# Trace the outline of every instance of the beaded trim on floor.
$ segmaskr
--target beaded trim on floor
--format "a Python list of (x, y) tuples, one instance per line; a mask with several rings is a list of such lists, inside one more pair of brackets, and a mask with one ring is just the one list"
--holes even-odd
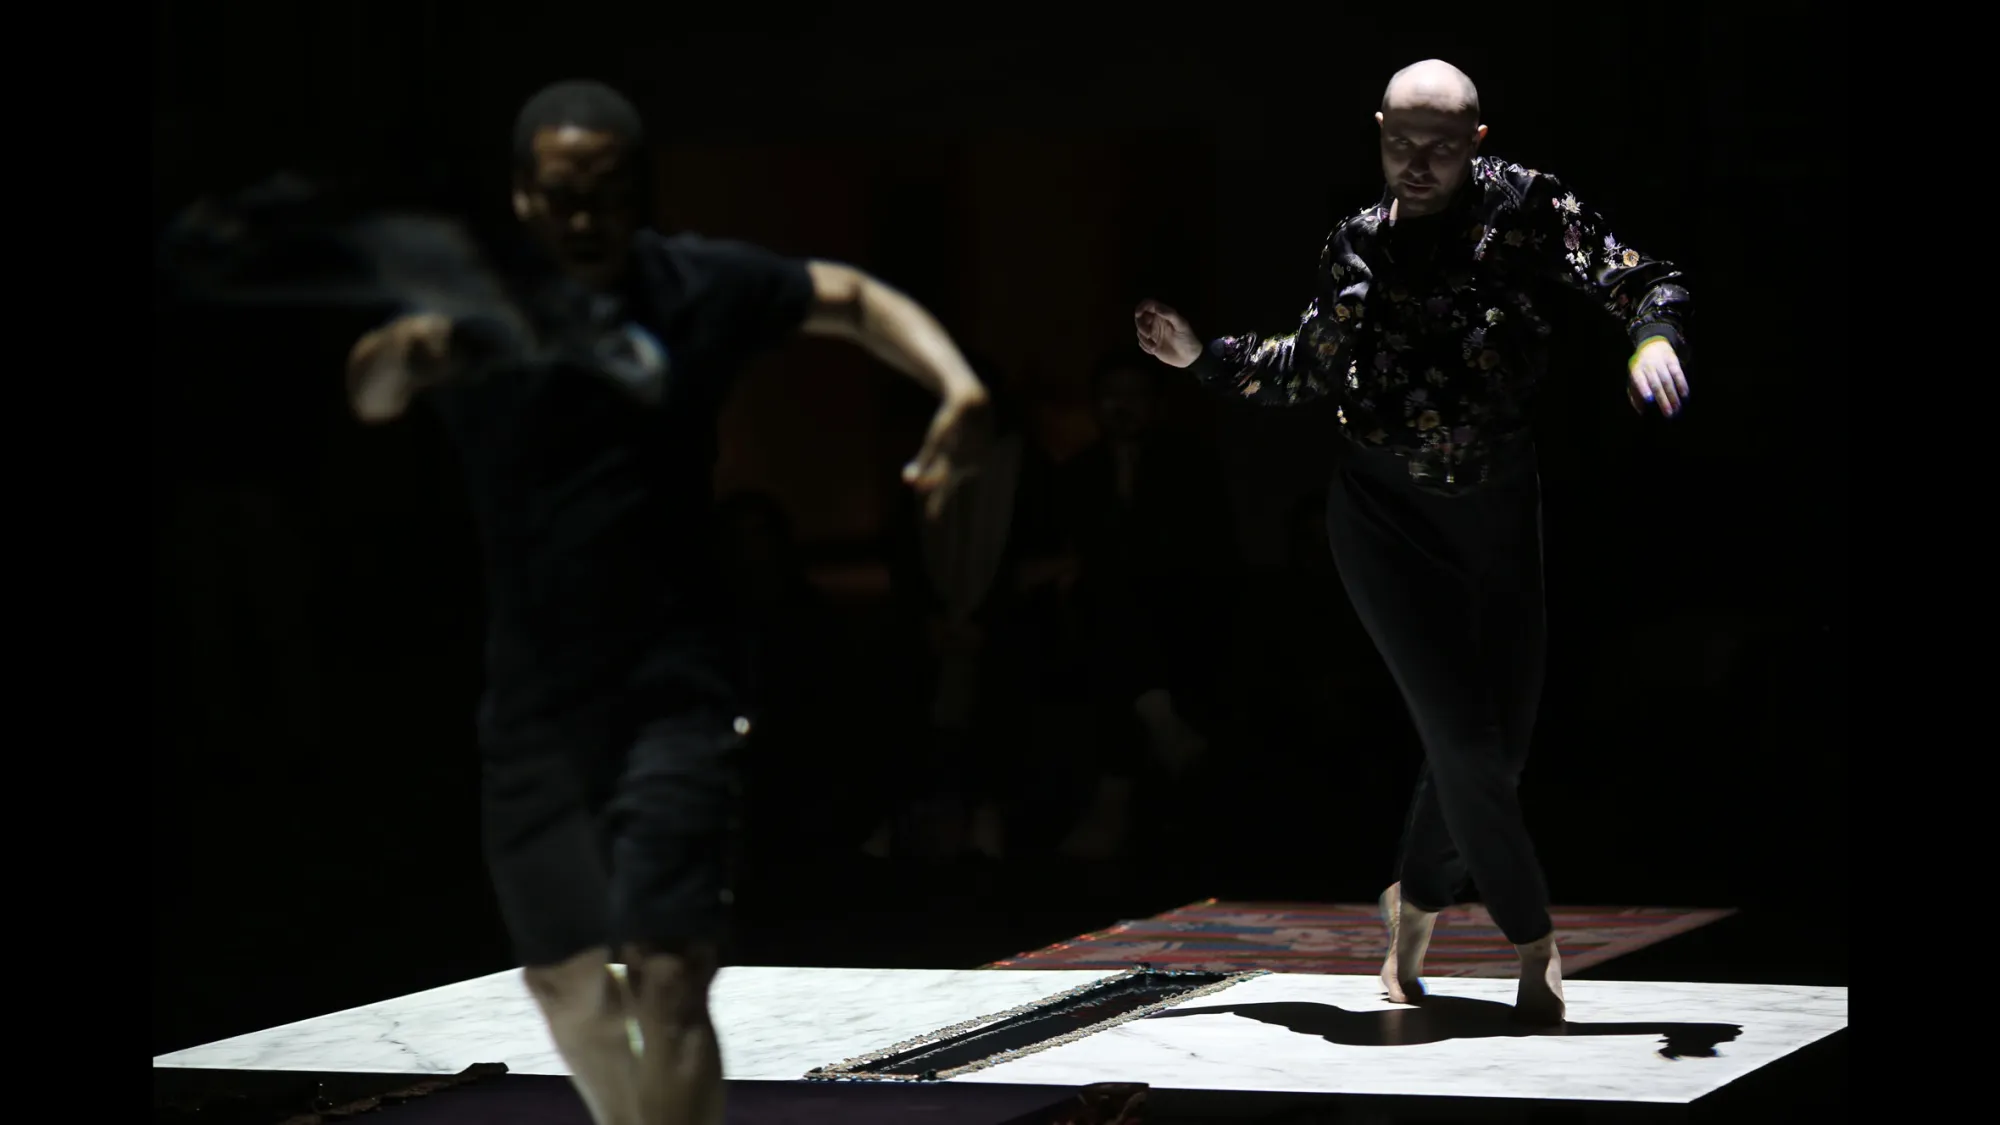
[(1119, 980), (1146, 972), (1166, 976), (1179, 975), (1174, 971), (1141, 967), (1126, 970), (1005, 1011), (957, 1023), (870, 1053), (811, 1070), (804, 1076), (807, 1080), (838, 1081), (932, 1081), (958, 1077), (1076, 1041), (1086, 1036), (1162, 1011), (1189, 1000), (1211, 995), (1255, 977), (1268, 975), (1268, 970), (1254, 970), (1232, 974), (1226, 978), (1100, 1021), (1031, 1046), (1006, 1050), (964, 1065), (920, 1075), (853, 1073), (854, 1069), (1079, 996)]

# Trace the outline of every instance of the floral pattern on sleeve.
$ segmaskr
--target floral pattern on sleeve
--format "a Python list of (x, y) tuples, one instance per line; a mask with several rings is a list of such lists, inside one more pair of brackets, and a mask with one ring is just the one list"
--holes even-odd
[(1689, 296), (1677, 267), (1620, 242), (1603, 218), (1552, 176), (1490, 157), (1477, 157), (1468, 181), (1443, 213), (1390, 223), (1390, 196), (1348, 218), (1329, 238), (1321, 258), (1318, 295), (1289, 336), (1226, 336), (1211, 343), (1192, 371), (1204, 384), (1259, 404), (1283, 406), (1332, 397), (1342, 431), (1349, 440), (1402, 456), (1419, 487), (1449, 494), (1491, 479), (1498, 452), (1529, 436), (1531, 407), (1547, 365), (1551, 326), (1542, 307), (1553, 289), (1569, 288), (1621, 318), (1636, 345), (1648, 335), (1663, 335), (1680, 347)]
[(1530, 173), (1532, 181), (1521, 205), (1522, 231), (1531, 242), (1545, 276), (1555, 279), (1621, 320), (1634, 345), (1650, 335), (1666, 335), (1678, 343), (1682, 338), (1682, 324), (1689, 297), (1678, 268), (1619, 240), (1603, 215), (1553, 175)]
[(1342, 228), (1330, 236), (1321, 255), (1319, 273), (1321, 293), (1305, 310), (1295, 333), (1267, 337), (1256, 334), (1222, 337), (1208, 345), (1208, 356), (1220, 362), (1196, 365), (1196, 375), (1205, 383), (1261, 405), (1294, 405), (1319, 399), (1333, 392), (1337, 384), (1334, 374), (1359, 326), (1367, 289), (1366, 272), (1349, 245)]

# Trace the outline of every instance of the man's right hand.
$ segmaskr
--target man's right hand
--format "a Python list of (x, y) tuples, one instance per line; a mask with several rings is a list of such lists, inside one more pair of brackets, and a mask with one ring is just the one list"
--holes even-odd
[(950, 496), (966, 479), (978, 471), (989, 450), (992, 438), (992, 418), (987, 391), (967, 373), (971, 385), (948, 391), (935, 413), (927, 436), (916, 457), (904, 467), (903, 480), (923, 496), (925, 517), (934, 520), (940, 517)]
[(1147, 300), (1141, 302), (1134, 313), (1139, 346), (1147, 353), (1176, 368), (1185, 368), (1198, 359), (1204, 346), (1187, 321), (1172, 309), (1156, 301)]
[(384, 422), (400, 416), (416, 393), (443, 378), (449, 369), (452, 321), (435, 313), (403, 316), (361, 338), (350, 352), (347, 372), (350, 403), (363, 422)]

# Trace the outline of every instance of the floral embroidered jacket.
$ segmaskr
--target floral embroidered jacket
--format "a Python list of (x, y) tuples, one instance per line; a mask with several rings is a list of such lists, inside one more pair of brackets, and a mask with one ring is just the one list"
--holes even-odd
[(1267, 405), (1291, 405), (1333, 395), (1343, 433), (1352, 441), (1403, 455), (1419, 488), (1454, 493), (1488, 479), (1495, 453), (1526, 437), (1533, 392), (1546, 367), (1549, 327), (1541, 312), (1552, 288), (1566, 285), (1620, 318), (1635, 346), (1660, 336), (1680, 350), (1689, 295), (1675, 266), (1621, 243), (1595, 211), (1552, 176), (1489, 157), (1477, 157), (1469, 180), (1442, 214), (1389, 222), (1390, 196), (1343, 222), (1330, 236), (1320, 259), (1318, 293), (1293, 334), (1228, 336), (1213, 341), (1191, 369), (1203, 383)]

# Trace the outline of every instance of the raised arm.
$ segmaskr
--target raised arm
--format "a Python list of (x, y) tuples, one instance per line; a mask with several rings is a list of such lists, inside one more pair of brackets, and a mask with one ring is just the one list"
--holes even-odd
[(860, 270), (847, 265), (817, 260), (807, 263), (813, 286), (813, 302), (802, 330), (808, 335), (844, 339), (859, 345), (943, 400), (961, 399), (983, 405), (987, 393), (947, 332), (926, 309), (904, 294)]
[(940, 398), (940, 405), (922, 449), (904, 471), (904, 480), (929, 496), (928, 513), (935, 516), (958, 479), (971, 468), (983, 437), (988, 393), (944, 328), (918, 302), (852, 266), (813, 260), (806, 265), (812, 281), (812, 304), (802, 329), (806, 334), (851, 341)]
[(1361, 287), (1343, 287), (1351, 255), (1343, 234), (1337, 230), (1323, 249), (1318, 272), (1318, 294), (1301, 315), (1296, 331), (1275, 337), (1252, 334), (1222, 337), (1204, 344), (1181, 315), (1154, 300), (1141, 303), (1135, 315), (1140, 347), (1171, 366), (1186, 368), (1206, 387), (1263, 405), (1286, 406), (1309, 402), (1334, 390), (1350, 333), (1359, 322)]

